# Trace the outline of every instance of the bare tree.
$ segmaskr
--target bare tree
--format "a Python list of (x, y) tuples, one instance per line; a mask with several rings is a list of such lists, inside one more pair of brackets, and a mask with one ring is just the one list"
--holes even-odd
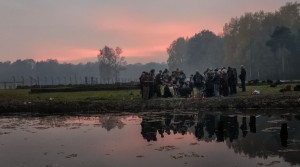
[(116, 82), (118, 81), (119, 74), (121, 70), (124, 70), (127, 63), (126, 64), (125, 58), (120, 56), (122, 52), (122, 49), (118, 47), (116, 47), (116, 49), (111, 48), (107, 46), (106, 46), (102, 49), (100, 49), (100, 53), (97, 55), (99, 64), (99, 68), (100, 78), (102, 82), (106, 82), (107, 83), (113, 80)]

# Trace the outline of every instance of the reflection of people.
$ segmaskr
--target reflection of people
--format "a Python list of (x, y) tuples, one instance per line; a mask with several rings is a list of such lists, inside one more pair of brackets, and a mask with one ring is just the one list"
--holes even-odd
[(281, 128), (280, 133), (281, 143), (283, 147), (287, 147), (288, 132), (287, 129), (287, 123), (283, 123), (282, 125), (281, 123)]
[(197, 139), (200, 139), (204, 137), (204, 132), (203, 127), (204, 129), (204, 124), (200, 122), (199, 121), (195, 127), (195, 137), (196, 135)]
[(211, 138), (212, 138), (213, 134), (214, 136), (215, 130), (215, 116), (210, 114), (207, 114), (205, 117), (205, 122), (206, 130), (208, 134), (208, 137)]
[(243, 117), (242, 119), (242, 123), (240, 129), (242, 130), (243, 136), (243, 137), (247, 137), (246, 136), (248, 132), (247, 127), (246, 117)]
[(251, 134), (252, 133), (256, 133), (256, 116), (250, 116), (250, 120), (249, 125)]
[(228, 122), (229, 127), (228, 128), (230, 143), (231, 141), (232, 143), (233, 139), (238, 139), (239, 129), (238, 130), (238, 125), (237, 116), (233, 116), (235, 117), (229, 117)]
[(217, 137), (217, 142), (223, 142), (224, 140), (224, 122), (223, 121), (219, 121), (218, 123), (216, 135)]

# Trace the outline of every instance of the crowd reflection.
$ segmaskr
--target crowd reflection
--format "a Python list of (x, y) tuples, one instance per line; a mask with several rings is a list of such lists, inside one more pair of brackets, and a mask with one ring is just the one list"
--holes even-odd
[[(142, 117), (141, 128), (141, 133), (144, 139), (148, 141), (157, 141), (157, 134), (163, 139), (165, 135), (178, 134), (184, 135), (188, 132), (193, 133), (198, 140), (211, 141), (223, 142), (227, 139), (230, 143), (239, 138), (239, 137), (244, 138), (250, 133), (256, 133), (256, 116), (252, 115), (248, 116), (226, 115), (199, 112), (198, 114), (171, 114), (171, 113), (152, 115), (147, 115)], [(288, 133), (282, 130), (281, 134), (281, 139), (284, 140)]]
[(297, 157), (300, 150), (300, 139), (299, 141), (300, 134), (297, 128), (300, 126), (299, 119), (299, 115), (294, 116), (290, 115), (273, 116), (241, 115), (233, 115), (208, 112), (200, 112), (195, 114), (173, 114), (171, 113), (143, 116), (141, 124), (141, 133), (144, 139), (148, 141), (156, 141), (163, 138), (167, 135), (174, 135), (178, 134), (185, 135), (188, 133), (195, 136), (196, 139), (200, 141), (211, 142), (223, 142), (236, 153), (242, 153), (247, 155), (250, 157), (260, 157), (267, 158), (268, 156), (277, 155), (284, 157), (284, 159), (294, 165), (300, 163)]
[(164, 138), (164, 134), (171, 135), (171, 131), (173, 131), (173, 134), (180, 134), (185, 135), (190, 127), (194, 126), (195, 122), (195, 114), (166, 114), (162, 116), (155, 115), (153, 116), (146, 116), (142, 118), (141, 126), (142, 128), (141, 133), (144, 139), (148, 141), (156, 141), (157, 139), (157, 133), (159, 134), (161, 138)]

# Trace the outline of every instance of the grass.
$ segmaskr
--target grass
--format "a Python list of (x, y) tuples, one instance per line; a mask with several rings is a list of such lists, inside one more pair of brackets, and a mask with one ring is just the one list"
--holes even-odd
[[(64, 102), (73, 101), (90, 101), (111, 100), (125, 100), (133, 98), (134, 99), (141, 99), (140, 90), (127, 90), (105, 91), (97, 91), (75, 92), (53, 93), (45, 93), (31, 94), (29, 89), (17, 89), (15, 90), (0, 90), (0, 103), (12, 103), (17, 102), (21, 103), (28, 102), (40, 102), (47, 101), (51, 100)], [(261, 93), (261, 95), (276, 95), (283, 94), (279, 90), (286, 87), (287, 84), (283, 84), (276, 87), (277, 88), (272, 88), (268, 85), (256, 86), (247, 86), (247, 91), (242, 93), (240, 88), (238, 88), (238, 94), (231, 96), (241, 97), (250, 96), (254, 90), (259, 90)], [(290, 91), (292, 92), (285, 92), (284, 95), (299, 95), (299, 92)], [(292, 84), (292, 90), (295, 85), (296, 84)]]
[[(242, 89), (238, 88), (238, 92), (237, 96), (247, 96), (251, 95), (254, 90), (259, 90), (262, 96), (263, 95), (283, 95), (281, 94), (290, 95), (299, 95), (299, 92), (297, 92), (293, 91), (293, 89), (296, 84), (283, 84), (279, 85), (276, 85), (278, 86), (273, 88), (268, 85), (252, 86), (247, 86), (246, 88), (246, 92), (241, 92), (241, 90)], [(287, 92), (283, 93), (280, 92), (280, 89), (282, 89), (286, 87), (287, 85), (291, 85), (292, 87), (292, 91)]]
[(128, 99), (133, 98), (135, 99), (140, 98), (140, 94), (139, 90), (129, 90), (107, 91), (97, 91), (75, 92), (53, 93), (37, 93), (39, 94), (28, 93), (31, 91), (28, 89), (17, 89), (15, 90), (0, 90), (0, 102), (20, 102), (47, 101), (52, 100), (65, 102), (72, 101), (83, 101), (87, 100), (91, 101), (102, 100), (124, 100)]

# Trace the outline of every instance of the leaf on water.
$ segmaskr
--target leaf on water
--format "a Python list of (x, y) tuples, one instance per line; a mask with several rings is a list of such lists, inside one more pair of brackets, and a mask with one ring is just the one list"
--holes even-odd
[(276, 164), (280, 163), (280, 161), (272, 161), (271, 163), (264, 165), (267, 166), (272, 166)]
[(42, 130), (49, 129), (51, 127), (35, 127), (35, 129)]
[(277, 132), (282, 128), (280, 127), (269, 127), (271, 128), (266, 128), (260, 131), (265, 132), (272, 132), (270, 133), (274, 132)]
[(81, 127), (70, 127), (72, 128), (67, 128), (71, 130), (78, 129)]
[[(198, 158), (201, 156), (198, 154), (193, 152), (187, 153), (185, 153), (181, 152), (183, 153), (179, 153), (176, 155), (172, 155), (170, 156), (174, 159), (189, 158)], [(201, 155), (202, 158), (205, 156)]]
[(180, 138), (175, 138), (178, 140), (185, 139), (182, 137), (178, 137)]
[(157, 149), (154, 150), (161, 151), (171, 151), (177, 149), (175, 146), (163, 146)]
[(65, 157), (67, 158), (73, 158), (77, 157), (77, 154), (71, 154), (67, 156)]
[(283, 153), (292, 152), (300, 152), (300, 150), (298, 149), (288, 149), (284, 150), (279, 150), (277, 151)]
[(9, 134), (12, 132), (0, 132), (0, 135), (4, 135)]
[(145, 156), (141, 155), (138, 155), (135, 157), (139, 158), (143, 158)]
[(270, 120), (272, 121), (267, 121), (268, 123), (275, 124), (280, 123), (285, 121), (283, 120)]

